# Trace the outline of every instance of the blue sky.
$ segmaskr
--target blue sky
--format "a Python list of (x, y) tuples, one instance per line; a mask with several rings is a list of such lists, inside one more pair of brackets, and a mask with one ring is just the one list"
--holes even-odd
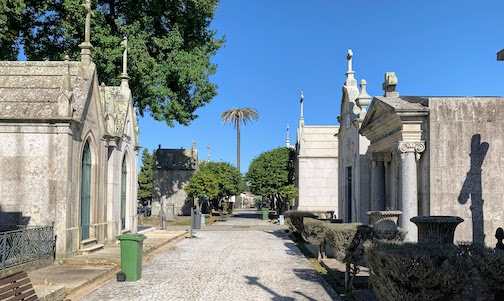
[(222, 0), (211, 27), (218, 30), (218, 36), (226, 35), (226, 44), (212, 60), (219, 68), (211, 80), (219, 85), (218, 94), (210, 103), (196, 112), (200, 117), (189, 126), (176, 125), (173, 129), (148, 117), (139, 118), (140, 133), (139, 144), (151, 151), (160, 145), (164, 148), (190, 148), (192, 140), (196, 142), (200, 159), (206, 160), (209, 143), (211, 161), (225, 161), (236, 165), (236, 131), (230, 123), (223, 125), (220, 118), (221, 112), (234, 107), (253, 107), (259, 110), (260, 120), (241, 128), (241, 171), (246, 172), (251, 161), (261, 153), (285, 145), (286, 125), (290, 125), (290, 142), (295, 145), (300, 111), (299, 106), (300, 91), (304, 91), (304, 117), (306, 125), (337, 125), (341, 99), (341, 88), (345, 79), (347, 49), (353, 49), (353, 65), (358, 81), (364, 78), (368, 84), (368, 92), (371, 96), (382, 95), (381, 85), (386, 71), (394, 71), (399, 79), (397, 90), (401, 95), (434, 96), (504, 96), (504, 62), (496, 62), (496, 53), (504, 47), (504, 28), (501, 21), (504, 10), (504, 1), (492, 0), (468, 1), (416, 1), (394, 0), (385, 1), (289, 0)]

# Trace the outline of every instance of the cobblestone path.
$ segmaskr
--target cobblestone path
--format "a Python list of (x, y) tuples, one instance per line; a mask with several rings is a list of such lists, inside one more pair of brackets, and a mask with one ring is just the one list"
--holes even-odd
[(338, 296), (316, 272), (283, 230), (260, 230), (257, 226), (268, 222), (252, 218), (248, 214), (248, 218), (232, 218), (227, 222), (229, 226), (252, 224), (249, 231), (244, 231), (245, 227), (234, 227), (240, 231), (233, 231), (231, 226), (227, 231), (211, 231), (210, 225), (203, 231), (196, 232), (192, 238), (179, 242), (176, 246), (144, 264), (141, 279), (134, 282), (110, 282), (81, 300), (87, 301), (104, 300), (147, 300), (192, 301), (251, 300), (255, 301), (306, 300), (312, 301), (341, 300)]

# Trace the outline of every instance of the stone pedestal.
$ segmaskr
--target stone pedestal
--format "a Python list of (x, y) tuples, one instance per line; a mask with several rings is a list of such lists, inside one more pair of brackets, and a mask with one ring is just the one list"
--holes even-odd
[(411, 222), (417, 225), (418, 229), (418, 243), (443, 244), (453, 244), (455, 230), (458, 224), (464, 221), (461, 217), (453, 216), (418, 216), (411, 218)]
[(373, 231), (375, 234), (375, 238), (382, 239), (387, 239), (389, 240), (397, 238), (397, 221), (399, 217), (402, 213), (401, 211), (369, 211), (365, 214), (367, 214), (373, 227)]

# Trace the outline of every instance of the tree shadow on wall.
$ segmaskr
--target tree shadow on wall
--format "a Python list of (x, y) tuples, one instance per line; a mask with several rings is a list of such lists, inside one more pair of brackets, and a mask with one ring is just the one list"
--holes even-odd
[(28, 225), (31, 218), (28, 216), (23, 216), (23, 212), (5, 212), (0, 203), (0, 232), (3, 232), (17, 230), (21, 227), (26, 226)]
[(458, 201), (461, 204), (466, 204), (470, 197), (471, 203), (470, 208), (472, 216), (473, 243), (478, 244), (484, 244), (485, 239), (484, 228), (484, 218), (483, 209), (484, 201), (482, 197), (482, 185), (481, 168), (484, 160), (489, 148), (489, 143), (485, 142), (481, 142), (481, 135), (478, 134), (473, 135), (471, 140), (470, 169), (467, 173), (466, 178), (459, 194)]
[(184, 185), (188, 182), (192, 175), (196, 170), (196, 163), (195, 159), (188, 155), (184, 149), (159, 149), (155, 151), (153, 169), (153, 199), (160, 200), (164, 197), (166, 206), (174, 204), (176, 211), (181, 210), (183, 215), (189, 215), (192, 204), (192, 198), (186, 198), (183, 200), (177, 200), (173, 199), (176, 194), (183, 190)]

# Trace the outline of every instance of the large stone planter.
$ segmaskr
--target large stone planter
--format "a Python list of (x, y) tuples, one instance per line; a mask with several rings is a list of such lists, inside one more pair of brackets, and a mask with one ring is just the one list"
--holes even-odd
[(461, 217), (455, 216), (417, 216), (410, 219), (410, 221), (416, 224), (418, 228), (418, 243), (444, 244), (453, 244), (455, 230), (458, 224), (464, 221)]
[(370, 219), (371, 225), (373, 226), (373, 230), (375, 238), (391, 240), (396, 238), (398, 233), (397, 226), (397, 221), (399, 217), (402, 213), (401, 211), (394, 210), (392, 211), (369, 211), (366, 213)]

